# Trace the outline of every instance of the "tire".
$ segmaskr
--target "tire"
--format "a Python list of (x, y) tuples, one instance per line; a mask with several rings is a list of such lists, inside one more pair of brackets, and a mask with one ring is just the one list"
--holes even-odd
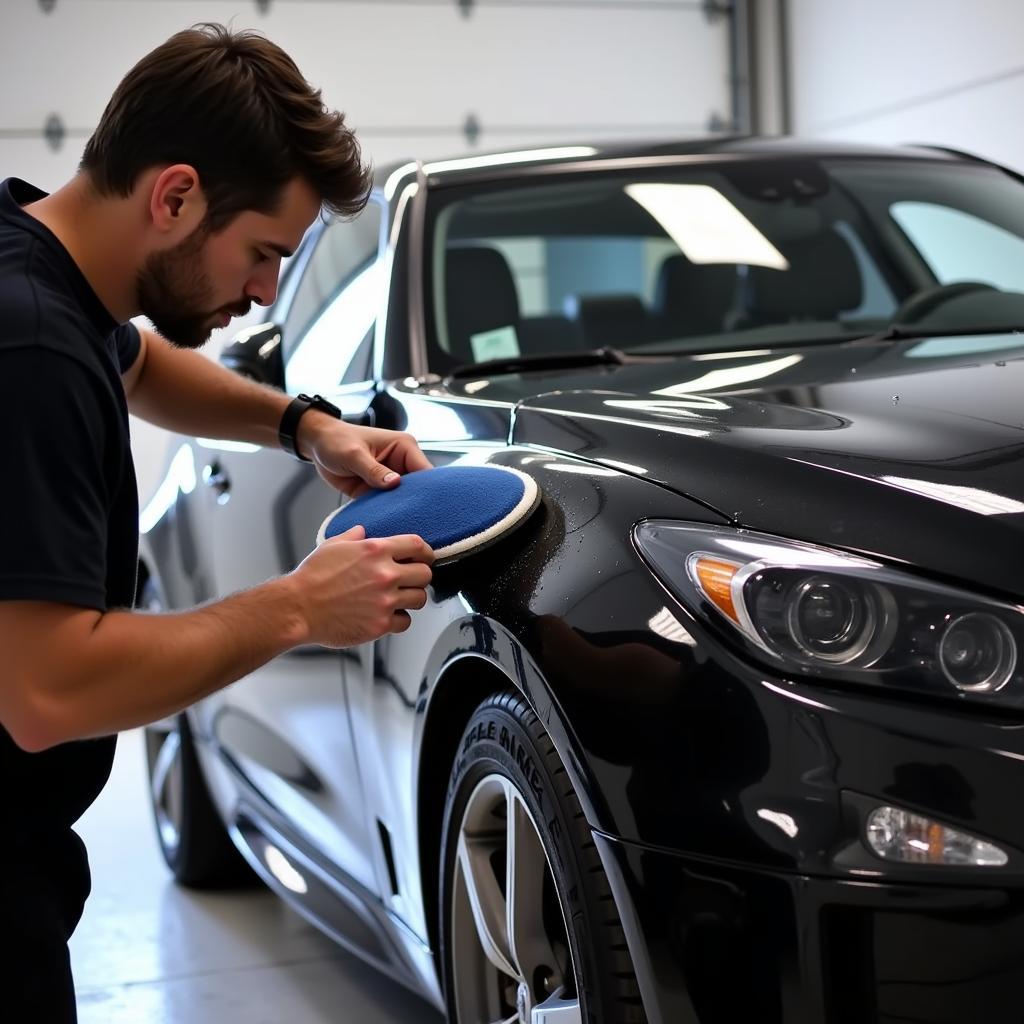
[[(199, 762), (187, 716), (183, 713), (152, 724), (144, 730), (149, 792), (160, 850), (176, 881), (183, 885), (196, 888), (235, 888), (256, 883), (256, 876), (232, 842), (214, 806)], [(152, 581), (145, 581), (137, 605), (149, 611), (160, 611), (164, 606)]]
[(182, 714), (145, 728), (145, 742), (151, 802), (161, 852), (176, 881), (185, 886), (204, 889), (217, 888), (234, 888), (255, 883), (255, 876), (233, 843), (212, 802), (195, 750), (194, 742), (186, 716)]
[(540, 721), (520, 695), (502, 691), (479, 705), (464, 731), (450, 778), (442, 830), (440, 897), (441, 966), (450, 1024), (491, 1024), (496, 1021), (557, 1020), (566, 1024), (644, 1024), (646, 1018), (617, 910), (589, 828), (561, 760)]

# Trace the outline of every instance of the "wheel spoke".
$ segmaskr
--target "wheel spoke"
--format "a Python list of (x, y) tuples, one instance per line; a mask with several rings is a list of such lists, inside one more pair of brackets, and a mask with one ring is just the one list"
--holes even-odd
[(493, 836), (471, 836), (464, 832), (459, 841), (458, 855), (467, 894), (481, 947), (488, 960), (503, 973), (514, 978), (519, 978), (510, 952), (506, 923), (507, 914), (506, 903), (492, 865), (492, 856), (501, 846), (501, 841)]
[(543, 1002), (533, 1007), (530, 1016), (530, 1024), (582, 1024), (582, 1017), (580, 1004), (578, 999), (563, 998), (563, 989), (559, 988)]
[(495, 772), (480, 779), (467, 799), (455, 853), (451, 923), (452, 977), (456, 1019), (485, 1024), (583, 1024), (564, 918), (541, 833), (526, 797), (508, 776)]
[(151, 776), (151, 791), (154, 804), (167, 811), (167, 790), (168, 782), (178, 760), (180, 749), (180, 734), (175, 730), (166, 734), (153, 765)]
[(507, 873), (506, 882), (507, 930), (511, 962), (517, 966), (520, 979), (532, 981), (535, 968), (544, 965), (551, 976), (557, 972), (557, 964), (544, 926), (543, 913), (544, 882), (547, 872), (547, 861), (528, 809), (516, 789), (510, 785), (507, 789)]
[(151, 772), (150, 783), (153, 805), (156, 813), (157, 825), (166, 848), (173, 849), (177, 844), (181, 825), (179, 809), (175, 806), (176, 800), (180, 800), (180, 781), (177, 777), (181, 767), (180, 756), (181, 743), (179, 732), (175, 729), (165, 735), (154, 760)]

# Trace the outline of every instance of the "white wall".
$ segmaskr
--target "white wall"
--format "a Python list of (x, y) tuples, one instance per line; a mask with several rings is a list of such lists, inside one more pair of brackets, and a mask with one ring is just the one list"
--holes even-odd
[(1024, 168), (1024, 134), (1021, 130), (1021, 114), (1024, 109), (1024, 2), (1012, 0), (788, 0), (792, 116), (794, 132), (805, 136), (891, 143), (928, 142), (963, 148), (1018, 168)]
[[(253, 0), (60, 0), (45, 14), (36, 0), (0, 0), (0, 178), (15, 174), (51, 190), (72, 175), (83, 146), (118, 80), (136, 60), (177, 30), (201, 20), (232, 22), (235, 28), (258, 28), (289, 51), (307, 78), (322, 88), (327, 104), (345, 111), (373, 161), (455, 154), (473, 148), (461, 128), (471, 113), (483, 129), (474, 147), (482, 151), (540, 142), (702, 134), (711, 116), (730, 117), (727, 19), (708, 22), (699, 3), (638, 0), (476, 0), (467, 16), (454, 0), (271, 0), (266, 15)], [(165, 439), (146, 424), (135, 424), (135, 451), (143, 501), (160, 478)], [(56, 151), (41, 138), (41, 127), (52, 112), (59, 115), (70, 134)]]

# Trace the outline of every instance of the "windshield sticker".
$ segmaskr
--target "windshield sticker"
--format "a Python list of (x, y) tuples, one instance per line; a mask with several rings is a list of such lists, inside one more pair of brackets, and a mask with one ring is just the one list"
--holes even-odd
[(519, 357), (520, 353), (516, 332), (514, 326), (508, 326), (475, 334), (470, 337), (470, 343), (475, 361), (480, 362), (495, 359)]

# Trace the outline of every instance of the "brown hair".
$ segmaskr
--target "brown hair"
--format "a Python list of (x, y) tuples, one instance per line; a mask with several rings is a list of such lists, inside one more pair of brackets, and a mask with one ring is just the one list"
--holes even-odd
[(188, 163), (196, 168), (208, 205), (209, 229), (218, 230), (244, 209), (272, 214), (279, 204), (283, 185), (298, 175), (306, 180), (331, 212), (347, 217), (358, 213), (366, 203), (371, 180), (370, 168), (362, 165), (359, 143), (339, 112), (326, 109), (319, 90), (312, 89), (287, 53), (254, 31), (232, 32), (219, 24), (203, 23), (175, 34), (136, 64), (118, 85), (84, 151), (80, 169), (87, 172), (100, 195), (129, 195), (140, 173), (159, 164)]

